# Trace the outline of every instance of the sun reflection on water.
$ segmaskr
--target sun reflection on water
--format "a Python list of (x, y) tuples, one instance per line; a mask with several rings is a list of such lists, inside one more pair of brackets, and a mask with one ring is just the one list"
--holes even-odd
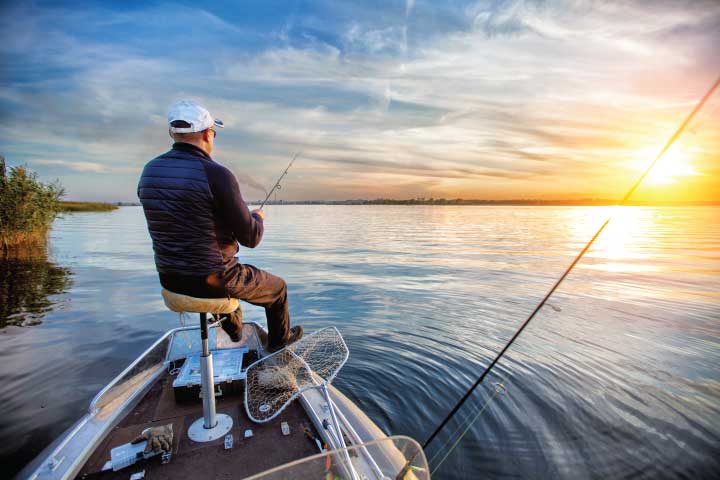
[(654, 264), (647, 250), (642, 246), (649, 241), (654, 241), (650, 232), (654, 231), (660, 226), (656, 223), (662, 220), (661, 216), (654, 214), (658, 210), (644, 207), (626, 206), (599, 207), (593, 211), (593, 220), (588, 222), (579, 222), (575, 224), (575, 234), (578, 241), (590, 238), (605, 219), (612, 218), (586, 255), (587, 261), (583, 263), (585, 268), (614, 272), (647, 272), (660, 270), (658, 265)]

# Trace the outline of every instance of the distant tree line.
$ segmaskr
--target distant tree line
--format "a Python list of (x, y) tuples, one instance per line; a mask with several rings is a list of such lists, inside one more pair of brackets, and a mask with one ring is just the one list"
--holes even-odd
[[(365, 199), (333, 200), (304, 200), (300, 201), (288, 200), (268, 201), (267, 205), (447, 205), (490, 206), (612, 206), (618, 204), (618, 200), (612, 200), (600, 198), (560, 199), (555, 200), (543, 199), (506, 199), (492, 200), (455, 198), (451, 199), (439, 198), (441, 199), (419, 197), (411, 199), (390, 199), (382, 198), (369, 200)], [(663, 202), (653, 201), (634, 200), (627, 203), (628, 206), (716, 206), (720, 205), (720, 201), (667, 201)], [(260, 205), (261, 201), (250, 201), (249, 204)]]
[(583, 199), (561, 200), (529, 199), (502, 199), (498, 200), (468, 199), (457, 198), (453, 199), (439, 198), (440, 199), (419, 197), (411, 199), (387, 199), (383, 198), (371, 200), (367, 200), (364, 204), (375, 205), (516, 205), (520, 206), (525, 205), (610, 205), (616, 202), (604, 199), (597, 199), (593, 198)]
[[(438, 198), (440, 199), (419, 197), (410, 199), (397, 199), (381, 198), (369, 200), (365, 199), (339, 200), (282, 201), (268, 201), (267, 204), (274, 205), (487, 205), (544, 206), (586, 206), (615, 205), (616, 201), (595, 198), (560, 200), (530, 199), (504, 199), (496, 200), (466, 199), (458, 198), (452, 199)], [(259, 202), (249, 202), (253, 204), (259, 204)]]

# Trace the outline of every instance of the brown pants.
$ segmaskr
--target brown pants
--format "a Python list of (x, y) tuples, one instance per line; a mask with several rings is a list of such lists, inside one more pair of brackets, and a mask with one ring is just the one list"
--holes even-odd
[[(207, 278), (203, 277), (188, 277), (169, 274), (160, 274), (160, 281), (163, 287), (174, 292), (200, 298), (237, 298), (265, 309), (268, 328), (268, 345), (272, 347), (283, 344), (288, 340), (290, 320), (288, 305), (286, 282), (282, 278), (248, 264), (238, 264), (221, 274), (214, 274)], [(242, 322), (242, 312), (236, 312), (222, 316), (239, 328)]]

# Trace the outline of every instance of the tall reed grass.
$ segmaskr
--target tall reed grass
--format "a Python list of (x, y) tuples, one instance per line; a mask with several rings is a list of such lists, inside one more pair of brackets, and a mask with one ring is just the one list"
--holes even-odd
[(43, 183), (38, 180), (36, 173), (32, 172), (21, 166), (6, 168), (5, 158), (0, 155), (0, 250), (5, 250), (10, 247), (23, 244), (41, 242), (45, 240), (50, 226), (60, 209), (59, 201), (65, 190), (57, 183)]

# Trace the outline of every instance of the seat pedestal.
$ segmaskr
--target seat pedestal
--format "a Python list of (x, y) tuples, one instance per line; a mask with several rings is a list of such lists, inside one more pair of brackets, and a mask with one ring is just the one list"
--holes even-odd
[(216, 410), (214, 388), (214, 381), (212, 359), (212, 354), (209, 350), (208, 343), (208, 336), (207, 313), (200, 313), (201, 338), (202, 342), (202, 354), (200, 359), (201, 373), (201, 392), (203, 404), (203, 417), (198, 419), (192, 423), (188, 431), (188, 435), (191, 440), (197, 442), (204, 442), (216, 440), (222, 437), (229, 432), (234, 422), (230, 416), (223, 414), (216, 414)]

